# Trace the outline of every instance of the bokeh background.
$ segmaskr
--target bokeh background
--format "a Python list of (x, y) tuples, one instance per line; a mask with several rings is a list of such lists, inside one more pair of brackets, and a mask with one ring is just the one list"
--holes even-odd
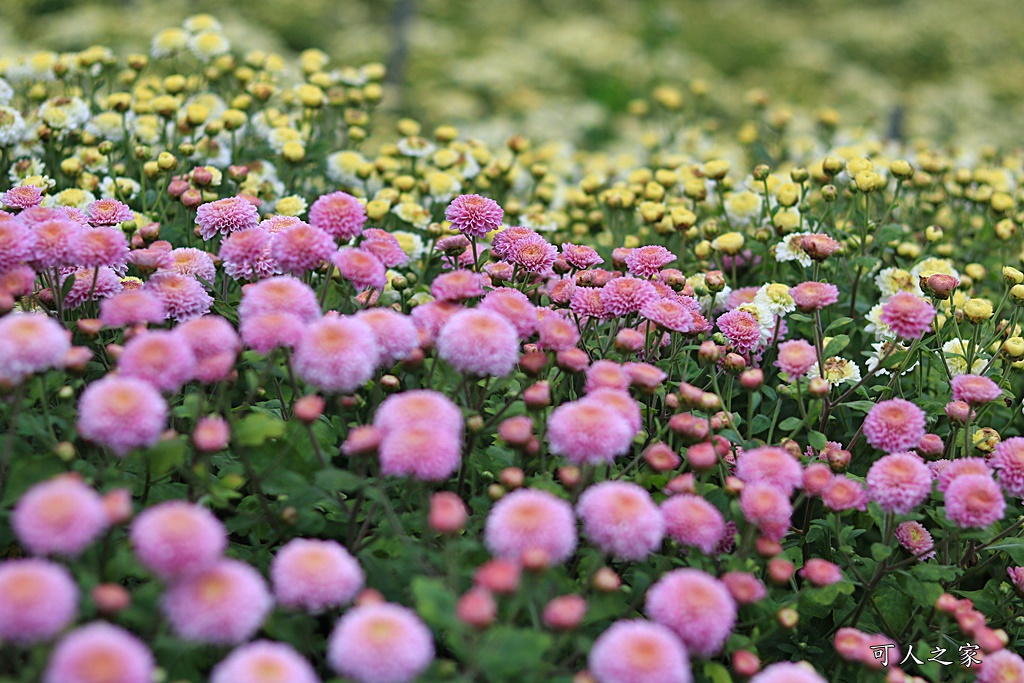
[(207, 0), (203, 2), (32, 0), (0, 0), (0, 58), (33, 49), (76, 50), (98, 43), (116, 47), (118, 51), (147, 51), (149, 38), (160, 28), (177, 25), (188, 15), (206, 11), (220, 18), (236, 49), (259, 48), (289, 54), (313, 47), (323, 49), (342, 65), (381, 61), (392, 67), (387, 106), (430, 124), (456, 123), (483, 139), (518, 131), (537, 137), (567, 139), (584, 146), (603, 144), (624, 130), (631, 100), (649, 96), (654, 86), (673, 85), (687, 93), (695, 80), (707, 85), (707, 106), (719, 109), (723, 117), (743, 118), (752, 101), (767, 94), (770, 107), (808, 113), (827, 107), (840, 112), (844, 124), (866, 124), (909, 140), (921, 136), (939, 142), (1016, 144), (1024, 110), (1024, 2), (1017, 0), (625, 0)]

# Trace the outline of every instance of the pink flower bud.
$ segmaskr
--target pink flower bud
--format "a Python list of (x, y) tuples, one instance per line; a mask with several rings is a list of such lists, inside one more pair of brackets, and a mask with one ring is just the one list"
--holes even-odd
[(764, 382), (764, 376), (763, 371), (759, 368), (752, 368), (744, 371), (740, 374), (740, 383), (743, 388), (748, 391), (755, 391), (761, 388)]
[(666, 491), (671, 494), (691, 494), (696, 492), (695, 478), (693, 473), (689, 472), (672, 478), (666, 484)]
[(314, 394), (310, 394), (302, 397), (296, 400), (293, 407), (295, 416), (301, 421), (308, 424), (312, 423), (318, 420), (323, 413), (325, 406), (325, 402), (323, 398)]
[(794, 565), (787, 560), (775, 556), (768, 564), (768, 576), (771, 581), (778, 585), (782, 585), (787, 584), (793, 575), (795, 570)]
[(543, 622), (549, 628), (560, 630), (568, 630), (576, 628), (582, 621), (587, 609), (587, 602), (582, 596), (574, 594), (555, 597), (546, 605), (543, 614)]
[(102, 503), (109, 525), (117, 525), (122, 524), (130, 520), (133, 516), (132, 495), (129, 489), (121, 488), (110, 490), (102, 497)]
[(113, 615), (123, 610), (129, 606), (131, 602), (131, 595), (125, 588), (117, 584), (109, 583), (104, 583), (94, 587), (92, 593), (92, 597), (98, 612), (104, 615)]
[(822, 463), (812, 463), (803, 471), (803, 491), (808, 496), (820, 496), (831, 481), (834, 475), (829, 467)]
[(710, 441), (704, 441), (691, 445), (686, 452), (686, 459), (693, 469), (700, 471), (709, 470), (718, 464), (719, 458), (714, 446)]
[(601, 567), (595, 573), (592, 580), (592, 584), (596, 590), (603, 592), (613, 592), (618, 590), (621, 586), (621, 578), (615, 571), (608, 567)]
[(566, 372), (575, 373), (581, 372), (587, 368), (590, 362), (587, 354), (584, 350), (577, 347), (574, 347), (557, 352), (556, 359), (558, 366)]
[(428, 518), (428, 524), (435, 531), (445, 534), (455, 534), (463, 528), (468, 518), (466, 507), (461, 498), (455, 493), (442, 491), (432, 494), (430, 501), (430, 506)]
[(350, 430), (341, 448), (341, 452), (348, 456), (365, 455), (375, 452), (380, 442), (380, 435), (377, 429), (371, 425), (356, 426)]
[(512, 594), (518, 589), (521, 571), (518, 563), (508, 559), (494, 559), (485, 563), (478, 568), (474, 576), (474, 583), (496, 594)]
[(215, 415), (201, 418), (197, 423), (192, 434), (192, 441), (197, 450), (203, 453), (212, 453), (225, 449), (230, 441), (230, 426), (224, 418)]
[(681, 464), (681, 458), (671, 447), (662, 442), (656, 442), (644, 450), (643, 455), (646, 462), (657, 472), (662, 472), (676, 469)]
[(492, 593), (485, 588), (478, 586), (472, 588), (461, 596), (456, 605), (456, 617), (465, 624), (478, 628), (484, 628), (493, 623), (497, 615), (497, 606)]
[(506, 488), (511, 490), (519, 488), (523, 485), (525, 478), (523, 470), (517, 467), (509, 467), (502, 470), (500, 474), (500, 479), (502, 483)]
[(944, 451), (945, 445), (942, 439), (939, 435), (930, 433), (923, 436), (917, 447), (918, 452), (922, 457), (929, 458), (939, 457)]
[(741, 676), (750, 677), (757, 673), (760, 669), (760, 660), (755, 654), (747, 650), (738, 650), (733, 654), (732, 661), (732, 666), (735, 672)]
[(533, 435), (533, 420), (527, 416), (516, 416), (503, 420), (498, 427), (498, 435), (510, 445), (518, 447), (525, 446)]
[(524, 402), (528, 408), (533, 409), (543, 408), (549, 406), (551, 402), (550, 384), (546, 381), (540, 381), (527, 388), (523, 393), (523, 398)]

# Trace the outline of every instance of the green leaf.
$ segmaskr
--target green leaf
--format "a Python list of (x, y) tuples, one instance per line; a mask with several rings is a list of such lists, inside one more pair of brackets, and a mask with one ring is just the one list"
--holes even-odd
[(802, 424), (802, 420), (798, 417), (792, 416), (785, 419), (779, 424), (779, 428), (784, 431), (792, 431), (798, 428)]
[(187, 448), (185, 441), (179, 438), (160, 442), (155, 446), (148, 450), (144, 457), (148, 460), (153, 477), (160, 477), (180, 465), (184, 462)]
[(823, 433), (816, 431), (811, 431), (808, 436), (809, 443), (815, 450), (822, 451), (827, 445), (827, 438)]
[(933, 581), (953, 581), (959, 574), (958, 570), (954, 567), (946, 565), (940, 565), (924, 562), (913, 566), (910, 571), (915, 577), (922, 581), (928, 582)]
[(875, 401), (859, 400), (857, 401), (847, 401), (840, 404), (858, 412), (866, 414), (875, 406)]
[(758, 414), (753, 417), (751, 428), (751, 433), (754, 435), (759, 434), (767, 430), (771, 425), (771, 419), (768, 415), (762, 414)]
[(880, 264), (880, 260), (877, 258), (869, 256), (859, 256), (851, 259), (852, 264), (860, 268), (870, 270)]
[(732, 679), (728, 669), (721, 664), (716, 662), (707, 662), (704, 666), (704, 676), (712, 683), (732, 683)]
[(75, 284), (76, 276), (73, 272), (72, 274), (68, 275), (65, 280), (62, 284), (60, 289), (61, 291), (61, 300), (66, 299), (71, 290)]
[(552, 644), (552, 638), (549, 634), (531, 629), (517, 629), (505, 626), (498, 626), (489, 630), (481, 642), (478, 662), (487, 680), (510, 681), (518, 681), (527, 678), (534, 680), (545, 680), (539, 669), (545, 654)]
[(457, 599), (454, 593), (447, 588), (442, 580), (421, 575), (413, 578), (411, 588), (417, 613), (422, 617), (427, 624), (436, 629), (451, 627), (456, 625), (455, 610)]
[(278, 438), (284, 434), (286, 425), (280, 418), (266, 413), (251, 413), (237, 422), (234, 431), (235, 440), (242, 446), (258, 446), (270, 439)]
[(887, 545), (879, 543), (873, 543), (871, 546), (871, 552), (872, 556), (876, 561), (880, 562), (892, 555), (893, 549)]
[(1002, 550), (1013, 559), (1015, 563), (1024, 565), (1024, 537), (1015, 537), (1011, 538), (1006, 538), (994, 544), (988, 546), (987, 550)]
[(839, 330), (847, 326), (854, 321), (853, 319), (848, 317), (840, 317), (830, 323), (825, 330), (824, 335), (829, 337), (829, 333), (834, 330)]
[(347, 493), (358, 490), (365, 482), (365, 478), (355, 474), (351, 471), (335, 468), (327, 468), (316, 473), (314, 480), (317, 486), (329, 491), (339, 491)]
[(839, 334), (832, 338), (824, 348), (823, 355), (826, 359), (839, 355), (850, 343), (850, 337), (844, 334)]

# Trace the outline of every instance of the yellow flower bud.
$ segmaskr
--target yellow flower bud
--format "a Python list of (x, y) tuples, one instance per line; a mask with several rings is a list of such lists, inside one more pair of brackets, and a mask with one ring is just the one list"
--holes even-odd
[(975, 263), (966, 264), (965, 273), (974, 280), (983, 280), (986, 274), (986, 269), (981, 264)]
[(210, 113), (209, 109), (203, 105), (194, 103), (187, 106), (185, 110), (186, 119), (191, 126), (198, 126), (205, 123)]
[(1005, 213), (1014, 210), (1015, 204), (1013, 197), (1009, 194), (1004, 192), (994, 192), (990, 200), (990, 204), (993, 210), (1000, 213)]
[(301, 84), (295, 88), (295, 94), (303, 106), (310, 108), (319, 108), (325, 103), (326, 97), (322, 89), (316, 85), (310, 84)]
[(1013, 336), (1004, 341), (1002, 348), (1003, 352), (1013, 358), (1021, 358), (1024, 354), (1024, 338), (1017, 336)]
[(148, 161), (143, 164), (143, 171), (147, 178), (155, 178), (162, 172), (157, 161)]
[(390, 210), (390, 203), (384, 200), (379, 199), (368, 202), (365, 208), (369, 219), (373, 221), (380, 221), (387, 215)]
[(714, 241), (711, 246), (715, 249), (731, 255), (737, 254), (743, 249), (744, 243), (744, 238), (742, 234), (738, 232), (728, 232), (717, 237)]
[(282, 155), (288, 162), (296, 163), (301, 162), (305, 156), (305, 149), (299, 142), (288, 142), (283, 145), (282, 150)]
[(905, 258), (914, 259), (918, 258), (921, 252), (921, 247), (915, 243), (903, 242), (897, 246), (897, 253)]
[(418, 136), (421, 128), (420, 124), (414, 120), (409, 118), (403, 118), (396, 123), (396, 127), (399, 134), (406, 137)]
[(1024, 282), (1024, 273), (1017, 269), (1011, 266), (1004, 266), (1001, 271), (1003, 279), (1007, 284), (1014, 285), (1018, 285)]
[(901, 180), (905, 180), (911, 178), (914, 174), (914, 169), (908, 161), (901, 159), (893, 161), (890, 165), (889, 169), (893, 176)]
[(163, 82), (163, 86), (166, 91), (171, 94), (177, 94), (184, 90), (187, 84), (185, 76), (179, 74), (175, 74), (165, 78)]
[(160, 170), (167, 171), (174, 169), (177, 166), (178, 162), (177, 158), (169, 152), (164, 151), (159, 154), (156, 162)]
[(886, 183), (885, 179), (874, 171), (866, 170), (858, 173), (854, 176), (854, 183), (860, 192), (869, 193), (884, 188)]
[[(703, 240), (695, 245), (694, 250), (696, 256), (701, 259), (707, 259), (710, 255), (712, 248), (712, 243), (706, 240)], [(1021, 289), (1024, 289), (1023, 285)]]
[(994, 312), (991, 302), (986, 299), (980, 298), (974, 298), (969, 300), (964, 304), (963, 309), (964, 315), (971, 323), (978, 324), (991, 318)]
[(776, 190), (776, 199), (780, 205), (787, 208), (796, 205), (800, 198), (800, 190), (799, 186), (791, 182), (786, 182), (778, 186)]
[(935, 242), (941, 239), (944, 235), (943, 230), (940, 226), (935, 225), (931, 225), (926, 228), (925, 233), (926, 239), (930, 242)]
[(707, 177), (715, 180), (719, 180), (725, 177), (730, 169), (730, 163), (725, 160), (717, 159), (706, 162), (704, 166), (704, 172)]

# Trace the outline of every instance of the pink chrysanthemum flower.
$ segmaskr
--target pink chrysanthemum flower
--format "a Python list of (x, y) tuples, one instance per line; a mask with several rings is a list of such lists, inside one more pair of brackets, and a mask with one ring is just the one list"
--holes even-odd
[(320, 683), (315, 671), (309, 662), (289, 644), (261, 640), (241, 646), (233, 651), (212, 670), (209, 683)]
[(502, 287), (489, 291), (477, 308), (492, 311), (506, 318), (515, 328), (521, 339), (527, 339), (536, 332), (538, 322), (536, 309), (525, 294), (513, 288)]
[(438, 355), (460, 373), (481, 376), (505, 376), (513, 370), (519, 358), (519, 336), (512, 324), (499, 314), (487, 310), (467, 309), (452, 316), (438, 334), (436, 345)]
[(587, 370), (586, 377), (585, 392), (589, 393), (602, 388), (608, 388), (623, 391), (630, 387), (630, 379), (624, 367), (620, 364), (613, 361), (603, 359), (594, 362)]
[(238, 316), (243, 320), (249, 316), (264, 313), (275, 313), (286, 311), (306, 322), (314, 321), (321, 316), (320, 305), (313, 290), (305, 283), (289, 275), (280, 275), (242, 288), (242, 302), (238, 307)]
[(236, 280), (252, 280), (271, 277), (282, 272), (271, 251), (273, 235), (262, 227), (231, 233), (222, 242), (219, 254), (226, 274)]
[(177, 248), (170, 251), (171, 263), (167, 269), (180, 274), (193, 277), (201, 281), (208, 288), (213, 285), (216, 275), (216, 267), (210, 254), (202, 249), (192, 248)]
[(100, 303), (100, 319), (105, 327), (118, 328), (141, 324), (160, 324), (166, 319), (166, 312), (163, 302), (149, 291), (141, 290), (125, 290), (109, 298), (103, 299)]
[(243, 343), (248, 347), (266, 355), (277, 348), (283, 347), (294, 348), (301, 339), (306, 325), (301, 319), (289, 312), (263, 313), (251, 314), (242, 319), (239, 330)]
[(203, 240), (209, 240), (218, 234), (224, 235), (254, 228), (259, 225), (259, 214), (256, 206), (246, 198), (238, 196), (226, 198), (203, 204), (197, 207), (196, 214), (196, 221), (200, 230), (200, 235)]
[(297, 375), (305, 381), (325, 391), (332, 392), (349, 393), (354, 391), (370, 379), (379, 363), (380, 353), (374, 332), (366, 323), (354, 318), (333, 317), (320, 319), (307, 326), (295, 350), (294, 369)]
[(410, 476), (422, 481), (442, 481), (449, 478), (457, 471), (461, 461), (462, 443), (461, 432), (456, 432), (434, 425), (419, 425), (390, 430), (384, 434), (378, 448), (382, 474), (390, 476)]
[(71, 632), (60, 641), (51, 654), (43, 678), (43, 683), (152, 683), (156, 672), (153, 656), (145, 644), (127, 631), (119, 627), (103, 622), (93, 622)]
[(589, 246), (585, 245), (578, 245), (570, 243), (564, 243), (561, 245), (562, 251), (562, 255), (568, 264), (577, 269), (584, 269), (604, 263), (603, 259), (596, 250)]
[(1005, 499), (999, 486), (989, 475), (979, 474), (971, 474), (958, 477), (951, 482), (945, 493), (946, 518), (961, 527), (983, 529), (1003, 518), (1005, 511)]
[(292, 226), (304, 223), (300, 218), (293, 216), (276, 215), (265, 219), (258, 224), (258, 227), (266, 231), (272, 235), (276, 234)]
[(547, 435), (552, 453), (564, 456), (572, 462), (578, 464), (611, 462), (615, 458), (628, 452), (632, 446), (634, 431), (625, 417), (614, 407), (599, 397), (589, 396), (576, 401), (563, 403), (552, 412), (549, 418)]
[(18, 220), (9, 219), (0, 221), (0, 272), (6, 272), (16, 267), (25, 261), (31, 259), (35, 249), (35, 234)]
[(784, 491), (766, 481), (758, 481), (747, 485), (741, 491), (740, 506), (746, 520), (757, 527), (764, 537), (779, 542), (789, 530), (793, 508), (788, 496)]
[(760, 288), (755, 286), (749, 286), (732, 290), (726, 299), (726, 309), (731, 311), (736, 309), (742, 305), (752, 303)]
[(162, 608), (175, 633), (184, 640), (221, 645), (236, 644), (251, 638), (262, 625), (272, 607), (273, 601), (264, 580), (257, 571), (247, 564), (238, 560), (222, 559), (204, 569), (172, 584), (163, 595)]
[(359, 683), (408, 683), (416, 678), (427, 669), (434, 657), (434, 646), (431, 632), (413, 611), (398, 605), (387, 603), (376, 603), (358, 606), (348, 611), (337, 623), (328, 641), (327, 661), (334, 671)]
[(819, 675), (812, 666), (803, 662), (799, 663), (788, 663), (784, 662), (770, 665), (752, 677), (749, 683), (827, 683), (826, 679)]
[(977, 683), (1017, 683), (1024, 680), (1024, 658), (1006, 649), (1002, 649), (985, 655), (976, 680)]
[(722, 575), (720, 579), (738, 605), (748, 605), (753, 604), (767, 597), (768, 593), (766, 586), (758, 577), (751, 573), (739, 571), (732, 571)]
[(953, 377), (951, 382), (952, 388), (952, 397), (954, 401), (963, 401), (971, 405), (976, 405), (996, 400), (1002, 396), (1002, 391), (996, 383), (987, 377), (970, 374), (961, 374)]
[(753, 350), (760, 344), (761, 336), (761, 327), (757, 318), (750, 312), (743, 310), (733, 310), (725, 313), (717, 319), (717, 325), (738, 353), (746, 353)]
[(29, 266), (25, 265), (15, 265), (7, 270), (0, 268), (0, 293), (6, 293), (13, 297), (18, 297), (30, 294), (33, 290), (35, 285), (36, 275), (35, 271)]
[(932, 322), (936, 314), (934, 307), (927, 301), (907, 291), (901, 291), (892, 295), (883, 306), (878, 318), (891, 329), (898, 337), (906, 339), (918, 339), (931, 328)]
[(75, 266), (75, 244), (78, 234), (85, 228), (65, 217), (57, 217), (45, 220), (33, 226), (33, 248), (29, 261), (30, 265), (39, 270)]
[(696, 569), (676, 569), (665, 574), (648, 590), (645, 601), (645, 612), (652, 620), (669, 628), (678, 636), (691, 654), (705, 658), (713, 656), (721, 650), (733, 628), (738, 607), (723, 583), (709, 574)]
[(41, 559), (23, 559), (0, 562), (0, 637), (5, 641), (20, 645), (29, 645), (50, 640), (74, 620), (78, 606), (78, 587), (68, 570), (57, 564)]
[(833, 584), (843, 580), (843, 576), (840, 568), (833, 563), (823, 559), (817, 558), (811, 558), (806, 561), (799, 573), (809, 582), (813, 585), (821, 587)]
[(470, 270), (460, 269), (439, 275), (431, 284), (431, 294), (437, 299), (447, 301), (462, 301), (483, 295), (483, 279), (481, 275)]
[(21, 544), (34, 555), (58, 554), (76, 557), (99, 537), (108, 526), (101, 496), (74, 475), (63, 475), (35, 485), (20, 498), (12, 514), (11, 523), (16, 536)]
[(271, 255), (284, 273), (298, 275), (317, 268), (334, 253), (336, 247), (332, 237), (322, 230), (303, 222), (299, 222), (277, 233), (271, 243)]
[(196, 573), (210, 566), (220, 558), (227, 545), (227, 531), (223, 524), (206, 508), (180, 500), (172, 500), (147, 508), (134, 520), (129, 534), (135, 555), (146, 568), (163, 579), (174, 580)]
[(712, 555), (715, 549), (726, 533), (725, 521), (720, 511), (713, 505), (701, 496), (689, 494), (671, 496), (661, 504), (661, 510), (665, 520), (666, 533), (671, 538), (683, 545), (700, 549), (706, 555)]
[(160, 392), (149, 383), (139, 379), (109, 376), (90, 383), (82, 394), (78, 406), (77, 429), (82, 438), (108, 448), (116, 455), (124, 457), (133, 448), (146, 448), (156, 444), (166, 426), (168, 407)]
[(452, 223), (452, 228), (464, 234), (474, 237), (484, 237), (490, 232), (500, 229), (504, 213), (499, 204), (493, 200), (476, 194), (467, 194), (456, 197), (445, 210), (445, 218)]
[(356, 197), (341, 191), (336, 191), (319, 197), (312, 205), (309, 210), (309, 220), (310, 224), (322, 230), (339, 242), (348, 242), (361, 233), (367, 217), (364, 206)]
[(517, 241), (530, 237), (539, 236), (539, 233), (529, 228), (522, 226), (512, 226), (502, 230), (495, 235), (492, 241), (492, 250), (495, 255), (502, 259), (507, 259), (510, 250)]
[[(958, 477), (971, 474), (992, 475), (992, 471), (985, 459), (981, 458), (968, 457), (958, 459), (954, 461), (938, 461), (934, 464), (942, 463), (941, 469), (931, 469), (937, 481), (937, 488), (939, 492), (945, 493), (951, 483)], [(930, 469), (933, 463), (929, 463)]]
[(908, 452), (889, 454), (875, 462), (869, 470), (866, 477), (868, 497), (877, 503), (883, 511), (906, 514), (922, 503), (931, 493), (933, 481), (930, 471), (919, 456)]
[(889, 453), (911, 449), (916, 447), (925, 433), (926, 418), (924, 411), (911, 402), (900, 398), (893, 398), (876, 404), (869, 411), (864, 421), (863, 430), (867, 441), (874, 447)]
[(844, 476), (835, 476), (822, 492), (822, 499), (824, 506), (833, 511), (843, 511), (853, 509), (862, 511), (866, 510), (867, 500), (867, 493), (865, 487), (859, 482)]
[(9, 189), (0, 196), (0, 203), (9, 207), (16, 209), (28, 209), (39, 205), (42, 200), (42, 193), (41, 189), (33, 185), (23, 185)]
[(60, 277), (61, 289), (65, 288), (68, 277), (74, 277), (72, 285), (64, 297), (64, 306), (66, 310), (76, 309), (88, 300), (101, 300), (115, 295), (124, 289), (120, 279), (112, 269), (105, 267), (101, 267), (97, 271), (93, 269), (81, 268)]
[(594, 287), (576, 287), (570, 298), (570, 309), (578, 316), (582, 318), (594, 318), (598, 320), (602, 320), (608, 317), (602, 298), (602, 289)]
[(509, 245), (505, 259), (529, 273), (541, 275), (550, 273), (558, 254), (556, 247), (539, 235), (531, 235), (518, 240)]
[(419, 340), (416, 328), (411, 318), (393, 310), (384, 308), (372, 308), (357, 313), (356, 318), (366, 323), (373, 331), (380, 350), (380, 363), (382, 367), (390, 367), (395, 363), (408, 357), (418, 346)]
[(665, 522), (658, 507), (644, 489), (635, 484), (619, 481), (606, 481), (587, 488), (580, 497), (576, 510), (582, 521), (584, 533), (596, 547), (613, 556), (629, 560), (641, 560), (660, 548), (665, 530)]
[(846, 661), (862, 663), (869, 663), (867, 658), (873, 655), (870, 649), (870, 636), (856, 628), (846, 627), (838, 630), (833, 639), (833, 646), (837, 654)]
[(659, 299), (657, 291), (650, 282), (629, 276), (612, 279), (600, 289), (600, 299), (606, 315), (620, 317), (632, 312), (639, 311), (646, 305)]
[(576, 347), (580, 340), (579, 329), (575, 323), (558, 315), (548, 315), (539, 321), (538, 326), (539, 337), (538, 346), (541, 350), (557, 352)]
[(676, 256), (665, 247), (658, 245), (647, 245), (631, 250), (625, 259), (626, 266), (631, 274), (637, 277), (648, 278), (658, 273), (662, 267), (676, 260)]
[(154, 247), (139, 249), (134, 249), (130, 251), (127, 257), (127, 263), (134, 265), (143, 273), (147, 273), (159, 270), (170, 270), (173, 264), (173, 260), (170, 255), (170, 250), (167, 250)]
[(900, 545), (920, 561), (925, 561), (935, 556), (933, 537), (925, 527), (916, 521), (905, 521), (896, 526), (895, 536)]
[(112, 198), (106, 198), (94, 201), (87, 206), (87, 213), (90, 224), (94, 226), (110, 226), (134, 219), (134, 215), (130, 208), (124, 203)]
[(397, 238), (393, 235), (379, 228), (368, 228), (362, 232), (363, 240), (360, 244), (360, 248), (373, 254), (388, 268), (393, 268), (404, 266), (408, 261), (408, 255), (403, 251)]
[(175, 331), (156, 330), (134, 336), (125, 346), (117, 362), (121, 376), (142, 379), (162, 391), (170, 393), (177, 392), (184, 384), (192, 379), (196, 366), (196, 359), (191, 349)]
[(208, 315), (187, 321), (176, 328), (175, 332), (192, 351), (196, 359), (196, 364), (193, 378), (207, 384), (223, 380), (230, 374), (241, 347), (240, 338), (230, 323), (224, 318), (214, 315)]
[(692, 679), (688, 654), (671, 631), (662, 625), (641, 620), (615, 622), (597, 638), (592, 647), (588, 659), (590, 671), (599, 683), (690, 683)]
[(486, 521), (484, 535), (485, 543), (489, 551), (496, 556), (518, 561), (525, 552), (538, 550), (545, 553), (550, 563), (560, 564), (573, 555), (577, 544), (577, 535), (575, 519), (571, 504), (546, 491), (524, 488), (512, 492), (502, 498), (491, 508)]
[(415, 426), (435, 426), (450, 432), (461, 434), (464, 422), (462, 412), (454, 402), (442, 393), (431, 390), (422, 389), (407, 391), (390, 396), (379, 405), (374, 416), (374, 426), (383, 433)]
[(128, 243), (123, 231), (112, 227), (98, 227), (90, 229), (81, 230), (74, 236), (72, 248), (74, 259), (77, 265), (90, 268), (105, 266), (121, 270), (126, 264), (127, 258), (129, 252)]
[(0, 378), (12, 383), (20, 383), (24, 377), (60, 366), (65, 356), (71, 347), (71, 338), (69, 332), (57, 321), (42, 313), (18, 313), (3, 316), (0, 320)]
[(623, 365), (629, 378), (631, 386), (640, 388), (648, 392), (652, 392), (662, 385), (668, 376), (666, 372), (655, 366), (648, 363), (634, 362), (630, 362)]
[(817, 361), (816, 351), (813, 345), (803, 339), (784, 341), (778, 346), (778, 357), (775, 362), (776, 367), (789, 375), (791, 379), (796, 379), (806, 374)]
[(833, 284), (814, 281), (807, 281), (797, 285), (789, 291), (798, 309), (803, 312), (810, 312), (824, 309), (828, 306), (834, 304), (838, 301), (838, 288)]
[(645, 304), (640, 311), (643, 316), (665, 330), (685, 334), (695, 333), (703, 331), (707, 328), (707, 322), (699, 312), (695, 312), (689, 307), (675, 299), (660, 298)]
[(998, 473), (999, 483), (1008, 494), (1018, 497), (1024, 497), (1024, 437), (1012, 437), (1002, 441), (996, 446), (990, 464)]
[(164, 304), (168, 317), (181, 322), (204, 315), (209, 311), (214, 299), (206, 292), (204, 288), (195, 278), (174, 272), (165, 271), (156, 273), (147, 281), (144, 290), (152, 293)]
[(640, 431), (642, 424), (642, 417), (639, 404), (628, 392), (609, 388), (599, 388), (588, 393), (581, 401), (590, 401), (602, 404), (618, 413), (626, 422), (630, 429), (632, 436), (636, 436)]
[(352, 600), (364, 584), (365, 576), (357, 560), (341, 545), (335, 541), (297, 538), (281, 546), (270, 565), (270, 575), (276, 600), (283, 606), (315, 612), (342, 606)]
[(736, 466), (736, 476), (746, 483), (764, 482), (778, 488), (788, 495), (802, 485), (803, 475), (800, 464), (789, 452), (782, 448), (766, 446), (745, 451), (738, 456)]

